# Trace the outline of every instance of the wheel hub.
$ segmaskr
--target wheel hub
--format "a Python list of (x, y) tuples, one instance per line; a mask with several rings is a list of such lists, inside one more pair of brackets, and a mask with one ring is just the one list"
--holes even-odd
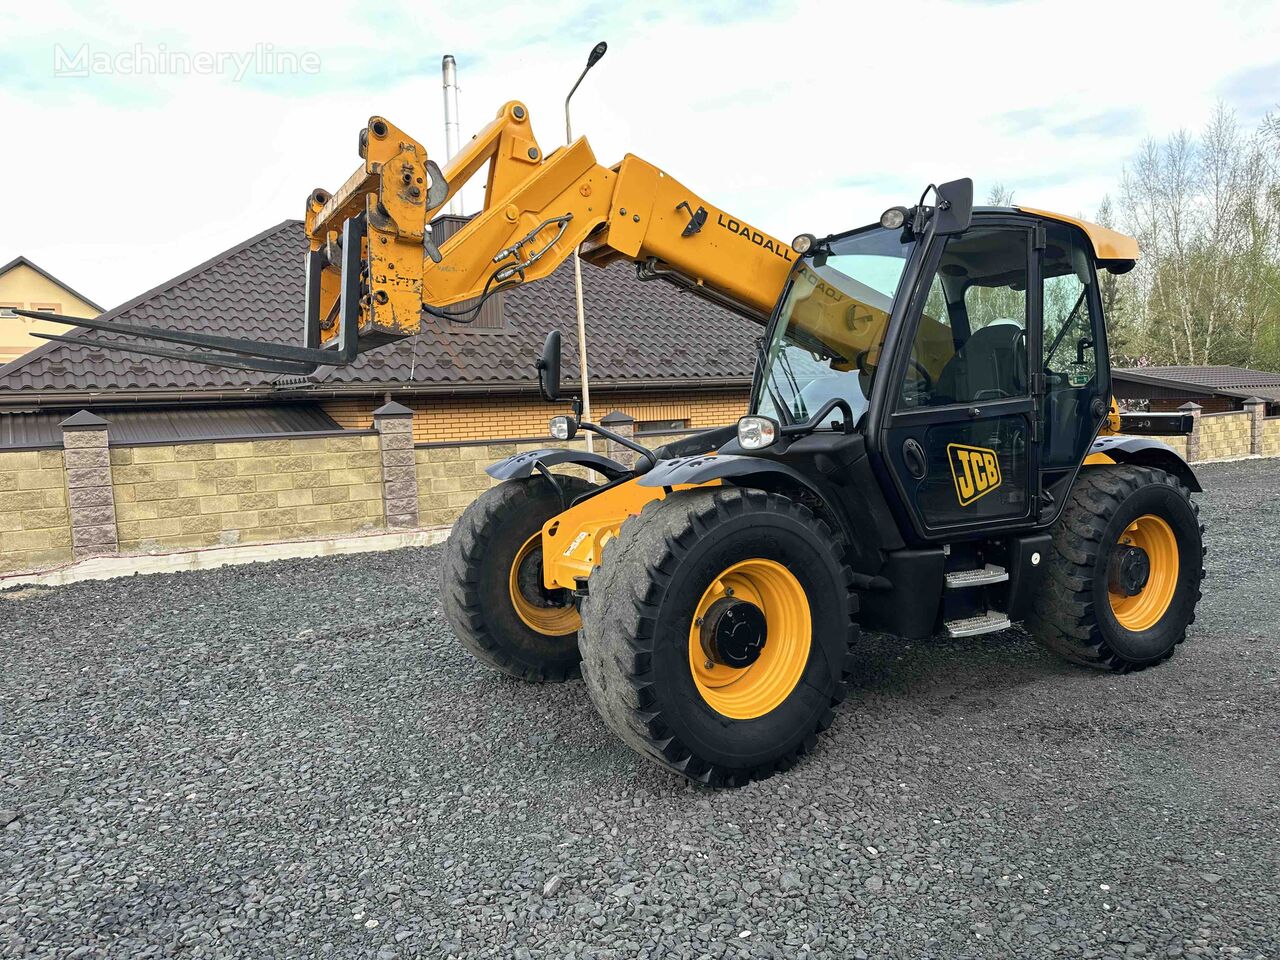
[(1120, 544), (1113, 552), (1108, 569), (1108, 584), (1110, 592), (1129, 597), (1137, 596), (1147, 584), (1151, 573), (1150, 560), (1146, 551), (1140, 547)]
[(701, 644), (707, 659), (714, 663), (741, 670), (755, 663), (764, 649), (767, 639), (767, 622), (764, 612), (755, 604), (730, 597), (722, 597), (714, 602), (703, 619), (700, 634)]
[(561, 636), (578, 630), (579, 620), (577, 611), (570, 601), (569, 591), (561, 589), (549, 590), (543, 585), (541, 536), (540, 532), (532, 535), (519, 550), (513, 560), (509, 575), (509, 592), (514, 612), (526, 626), (547, 636)]

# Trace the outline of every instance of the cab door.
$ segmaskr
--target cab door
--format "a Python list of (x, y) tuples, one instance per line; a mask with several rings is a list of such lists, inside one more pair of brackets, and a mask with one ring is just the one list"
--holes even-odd
[(886, 467), (916, 531), (925, 539), (945, 539), (969, 529), (1033, 524), (1038, 493), (1036, 399), (1032, 392), (1031, 358), (1037, 355), (1040, 305), (1034, 223), (1027, 218), (982, 218), (964, 233), (935, 240), (897, 348), (880, 446)]

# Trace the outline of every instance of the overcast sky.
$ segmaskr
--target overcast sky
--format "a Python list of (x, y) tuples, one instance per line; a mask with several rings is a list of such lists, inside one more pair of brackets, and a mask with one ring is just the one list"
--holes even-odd
[[(201, 4), (1, 0), (0, 115), (4, 120), (0, 263), (22, 253), (106, 307), (123, 301), (283, 219), (299, 217), (311, 187), (335, 188), (357, 167), (356, 134), (372, 113), (384, 114), (444, 159), (440, 57), (452, 52), (459, 63), (463, 136), (480, 128), (508, 98), (527, 102), (541, 146), (551, 150), (563, 140), (562, 100), (595, 40), (608, 40), (609, 52), (574, 99), (575, 132), (586, 134), (605, 164), (631, 151), (661, 166), (718, 205), (786, 239), (801, 231), (825, 233), (869, 222), (887, 205), (913, 201), (927, 182), (972, 175), (980, 200), (997, 181), (1027, 204), (1090, 215), (1144, 138), (1202, 126), (1219, 98), (1250, 125), (1280, 100), (1280, 5), (1273, 0), (1227, 3), (1063, 2), (696, 2), (446, 2), (442, 0), (284, 3), (232, 0)], [(186, 74), (153, 64), (175, 54), (192, 65)]]

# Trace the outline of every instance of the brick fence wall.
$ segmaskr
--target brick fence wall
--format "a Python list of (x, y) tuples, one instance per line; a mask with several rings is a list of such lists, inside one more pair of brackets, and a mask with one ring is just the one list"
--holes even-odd
[[(412, 443), (418, 411), (390, 402), (371, 415), (376, 429), (331, 433), (173, 444), (110, 444), (110, 423), (83, 411), (64, 422), (64, 448), (0, 452), (0, 573), (46, 568), (90, 556), (318, 538), (451, 524), (471, 500), (494, 483), (483, 470), (492, 462), (520, 451), (558, 445), (547, 438), (456, 443)], [(1205, 414), (1195, 409), (1190, 436), (1161, 438), (1193, 462), (1254, 455), (1280, 457), (1280, 417), (1265, 418), (1262, 404), (1250, 404), (1243, 413)], [(685, 433), (638, 435), (642, 442), (655, 447)], [(625, 416), (612, 425), (622, 433), (634, 427)], [(597, 450), (618, 457), (618, 453), (597, 437)], [(570, 445), (584, 447), (582, 437)]]
[(128, 552), (321, 537), (354, 533), (382, 526), (383, 507), (378, 434), (367, 432), (352, 435), (118, 447), (109, 450), (120, 550)]
[[(519, 452), (541, 449), (551, 446), (585, 449), (584, 439), (577, 438), (569, 443), (547, 440), (481, 442), (463, 445), (419, 444), (416, 448), (420, 518), (423, 525), (450, 524), (477, 495), (496, 483), (484, 472), (486, 467), (496, 461)], [(676, 434), (640, 435), (637, 440), (652, 449), (694, 431)], [(586, 472), (582, 467), (556, 467), (556, 472), (585, 476)], [(605, 441), (596, 437), (595, 452), (614, 457), (614, 452), (605, 450)]]
[(62, 449), (0, 452), (0, 572), (55, 565), (72, 559), (72, 536)]
[(1264, 420), (1260, 454), (1265, 457), (1280, 457), (1280, 417), (1274, 417)]
[(1216, 413), (1214, 414), (1202, 414), (1199, 419), (1199, 460), (1220, 459), (1248, 455), (1250, 450), (1251, 430), (1252, 425), (1250, 415), (1243, 413)]

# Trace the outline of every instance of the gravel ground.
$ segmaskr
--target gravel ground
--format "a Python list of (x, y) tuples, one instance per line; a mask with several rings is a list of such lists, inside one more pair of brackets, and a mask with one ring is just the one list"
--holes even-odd
[(436, 601), (437, 549), (250, 566), (0, 594), (0, 956), (117, 957), (808, 957), (1280, 956), (1280, 595), (1277, 591), (1280, 463), (1252, 461), (1203, 467), (1210, 552), (1206, 596), (1190, 641), (1169, 664), (1131, 677), (1104, 676), (1062, 664), (1017, 632), (960, 642), (903, 643), (871, 636), (864, 643), (865, 672), (819, 751), (789, 774), (730, 793), (694, 789), (630, 753), (604, 731), (578, 682), (547, 688), (518, 685), (483, 670), (457, 648)]

